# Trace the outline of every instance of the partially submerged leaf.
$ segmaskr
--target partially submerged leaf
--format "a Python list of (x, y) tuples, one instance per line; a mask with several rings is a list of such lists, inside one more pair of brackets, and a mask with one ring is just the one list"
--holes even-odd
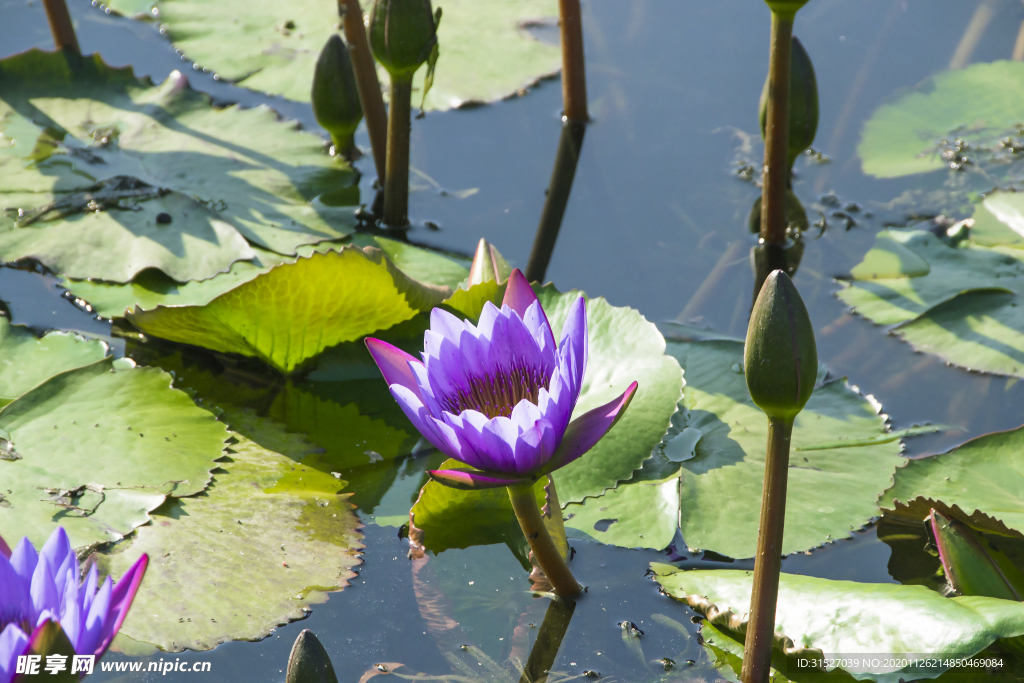
[(966, 524), (932, 509), (928, 521), (949, 585), (960, 595), (974, 595), (1020, 601), (1024, 598), (1024, 575), (1007, 556), (974, 534)]
[(87, 340), (72, 333), (62, 332), (51, 332), (39, 339), (24, 327), (11, 325), (7, 319), (0, 316), (0, 407), (14, 400), (47, 379), (64, 371), (87, 365), (102, 359), (106, 354), (106, 344), (97, 340)]
[[(235, 0), (210, 3), (200, 0), (165, 0), (155, 3), (161, 24), (176, 47), (199, 65), (248, 88), (309, 103), (316, 56), (338, 22), (338, 5), (314, 0), (296, 0), (285, 6), (270, 0)], [(444, 0), (444, 19), (438, 29), (438, 42), (444, 45), (443, 67), (434, 74), (433, 84), (425, 100), (425, 109), (447, 109), (471, 102), (489, 102), (509, 97), (543, 77), (557, 73), (561, 63), (558, 46), (545, 44), (528, 35), (528, 25), (539, 17), (556, 17), (559, 9), (555, 0)], [(110, 0), (111, 8), (134, 15), (138, 0)], [(418, 71), (413, 88), (422, 90), (426, 69)]]
[(347, 247), (336, 252), (318, 253), (290, 264), (280, 265), (201, 306), (160, 306), (151, 310), (137, 310), (126, 315), (129, 321), (144, 333), (177, 342), (203, 346), (216, 351), (236, 353), (259, 358), (280, 371), (290, 373), (328, 347), (394, 326), (440, 303), (450, 291), (446, 288), (424, 285), (403, 274), (379, 249)]
[[(1024, 603), (985, 597), (947, 598), (924, 587), (838, 581), (783, 573), (780, 577), (775, 635), (776, 648), (788, 655), (807, 658), (849, 657), (861, 654), (883, 659), (879, 666), (846, 667), (857, 678), (887, 683), (936, 677), (948, 668), (951, 659), (972, 657), (1002, 638), (1012, 638), (1024, 634)], [(701, 613), (722, 634), (742, 642), (750, 602), (752, 571), (710, 570), (683, 571), (667, 564), (651, 563), (656, 579), (667, 593)], [(921, 657), (931, 658), (905, 667), (899, 660)]]
[(228, 640), (258, 640), (270, 634), (276, 626), (305, 617), (310, 605), (326, 601), (328, 592), (346, 587), (362, 547), (359, 523), (343, 490), (345, 482), (296, 462), (310, 447), (300, 437), (278, 434), (272, 444), (285, 452), (274, 452), (242, 436), (231, 448), (230, 455), (215, 473), (210, 489), (200, 495), (172, 500), (154, 513), (152, 523), (137, 530), (135, 539), (115, 553), (100, 558), (109, 573), (120, 574), (140, 552), (149, 552), (151, 559), (144, 590), (140, 592), (120, 632), (133, 640), (157, 645), (165, 651), (208, 650)]
[(3, 206), (14, 208), (0, 218), (0, 261), (33, 258), (65, 276), (126, 283), (145, 269), (158, 269), (177, 282), (208, 279), (258, 255), (250, 244), (291, 256), (299, 246), (344, 237), (356, 223), (352, 207), (333, 208), (309, 201), (319, 195), (352, 184), (356, 175), (345, 163), (324, 153), (322, 139), (282, 121), (269, 107), (215, 109), (207, 96), (191, 90), (184, 75), (174, 71), (160, 87), (133, 77), (130, 69), (111, 69), (95, 55), (77, 60), (63, 52), (47, 53), (33, 50), (0, 60), (0, 131), (10, 143), (0, 148), (0, 173), (4, 174)]
[(157, 369), (133, 367), (107, 359), (57, 375), (0, 410), (0, 428), (8, 433), (20, 458), (10, 461), (0, 459), (0, 478), (5, 502), (0, 506), (0, 535), (10, 538), (26, 536), (39, 548), (58, 524), (65, 528), (76, 548), (118, 540), (149, 519), (149, 512), (161, 504), (167, 496), (191, 496), (206, 488), (228, 433), (212, 414), (195, 406), (187, 394), (170, 388), (171, 376)]

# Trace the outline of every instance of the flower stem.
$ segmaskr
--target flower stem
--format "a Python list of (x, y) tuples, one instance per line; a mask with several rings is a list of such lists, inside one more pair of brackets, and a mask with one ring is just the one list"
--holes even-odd
[(585, 63), (580, 0), (559, 0), (560, 10), (561, 39), (563, 67), (562, 80), (564, 114), (568, 122), (583, 123), (588, 121)]
[(522, 530), (541, 569), (552, 586), (556, 595), (566, 597), (577, 595), (583, 590), (577, 582), (554, 544), (548, 531), (537, 503), (532, 485), (508, 487), (511, 503)]
[(787, 223), (785, 212), (786, 191), (789, 179), (788, 152), (790, 70), (793, 15), (772, 12), (768, 97), (765, 136), (765, 153), (760, 238), (763, 243), (782, 243), (785, 239)]
[(747, 627), (741, 676), (742, 683), (767, 683), (769, 678), (781, 560), (790, 447), (793, 424), (793, 418), (769, 418), (766, 460), (758, 540), (755, 561), (751, 602)]
[(54, 41), (57, 49), (70, 48), (76, 53), (80, 53), (80, 49), (65, 0), (42, 0)]
[(535, 641), (523, 670), (519, 683), (544, 683), (556, 660), (559, 649), (573, 615), (576, 604), (570, 599), (555, 597), (549, 605), (543, 621), (539, 627)]
[(339, 0), (339, 9), (343, 19), (345, 35), (360, 97), (360, 101), (370, 140), (378, 177), (385, 178), (386, 165), (387, 115), (381, 92), (375, 64), (369, 45), (362, 12), (358, 0)]
[(412, 78), (391, 75), (388, 128), (386, 173), (384, 188), (384, 223), (390, 227), (403, 227), (408, 224), (409, 146), (410, 142)]

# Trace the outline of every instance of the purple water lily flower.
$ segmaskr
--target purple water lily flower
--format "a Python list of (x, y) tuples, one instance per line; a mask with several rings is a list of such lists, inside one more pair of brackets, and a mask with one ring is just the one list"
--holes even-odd
[(421, 361), (384, 341), (369, 338), (365, 341), (399, 405), (423, 436), (445, 454), (476, 469), (430, 471), (432, 478), (454, 488), (473, 489), (523, 485), (574, 461), (595, 445), (623, 414), (638, 387), (635, 381), (620, 397), (569, 422), (581, 391), (587, 360), (587, 325), (585, 300), (581, 297), (573, 303), (563, 327), (561, 342), (556, 346), (547, 316), (528, 282), (518, 269), (511, 272), (501, 309), (487, 302), (476, 326), (438, 308), (433, 309)]
[(101, 656), (105, 652), (124, 621), (148, 566), (148, 556), (143, 554), (115, 585), (108, 576), (100, 585), (96, 564), (92, 565), (84, 581), (80, 584), (80, 570), (77, 557), (63, 528), (57, 528), (38, 554), (26, 537), (12, 551), (0, 538), (0, 683), (9, 683), (15, 676), (18, 656), (33, 652), (51, 623), (58, 624), (77, 654)]

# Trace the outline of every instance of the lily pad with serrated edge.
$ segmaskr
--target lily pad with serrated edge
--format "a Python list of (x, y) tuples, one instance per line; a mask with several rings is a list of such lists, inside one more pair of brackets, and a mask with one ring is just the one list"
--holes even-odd
[(102, 341), (85, 339), (73, 333), (61, 332), (49, 332), (40, 339), (26, 328), (12, 324), (0, 315), (0, 407), (4, 406), (49, 378), (64, 371), (91, 364), (104, 358), (108, 349)]
[(12, 209), (0, 217), (0, 261), (32, 258), (64, 276), (126, 283), (146, 269), (157, 269), (175, 281), (204, 280), (228, 271), (233, 263), (257, 258), (253, 246), (292, 256), (299, 246), (337, 239), (352, 232), (355, 222), (353, 207), (330, 207), (309, 201), (321, 194), (353, 183), (356, 174), (341, 160), (327, 155), (322, 139), (280, 119), (269, 107), (215, 109), (207, 96), (190, 89), (184, 76), (175, 71), (159, 87), (133, 76), (130, 68), (111, 69), (96, 55), (85, 57), (33, 50), (0, 60), (0, 130), (7, 144), (0, 145), (0, 173), (4, 175), (3, 205)]

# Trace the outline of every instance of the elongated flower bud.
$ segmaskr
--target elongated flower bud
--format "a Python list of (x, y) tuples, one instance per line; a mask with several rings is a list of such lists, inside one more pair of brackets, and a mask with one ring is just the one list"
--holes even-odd
[(435, 22), (430, 0), (376, 0), (371, 10), (369, 22), (370, 43), (374, 56), (393, 78), (410, 79), (415, 71), (428, 60), (437, 41)]
[(500, 283), (506, 281), (511, 273), (512, 268), (493, 245), (481, 238), (472, 262), (467, 283), (468, 287), (492, 280)]
[(330, 659), (323, 646), (310, 629), (302, 630), (294, 643), (289, 658), (287, 668), (286, 683), (338, 683), (337, 678)]
[(313, 112), (319, 124), (328, 131), (338, 153), (346, 154), (353, 148), (353, 135), (363, 116), (356, 80), (347, 47), (338, 34), (332, 34), (320, 54), (315, 67), (311, 96)]
[(782, 270), (775, 270), (767, 278), (754, 304), (747, 332), (744, 353), (745, 377), (750, 394), (755, 404), (763, 410), (769, 418), (791, 419), (802, 410), (812, 393), (818, 369), (816, 347), (812, 324), (803, 302), (792, 280)]
[(800, 9), (810, 0), (765, 0), (772, 12), (780, 15), (792, 17)]
[(989, 597), (1020, 601), (1024, 598), (1024, 575), (1007, 556), (982, 539), (975, 536), (967, 525), (944, 515), (933, 508), (926, 521), (939, 552), (940, 559), (949, 584), (960, 595)]
[[(798, 39), (794, 35), (792, 42), (790, 69), (788, 155), (788, 165), (791, 170), (797, 157), (811, 146), (815, 138), (819, 119), (819, 104), (817, 83), (813, 65), (808, 54)], [(769, 79), (765, 81), (760, 100), (760, 125), (763, 138), (766, 134)]]

